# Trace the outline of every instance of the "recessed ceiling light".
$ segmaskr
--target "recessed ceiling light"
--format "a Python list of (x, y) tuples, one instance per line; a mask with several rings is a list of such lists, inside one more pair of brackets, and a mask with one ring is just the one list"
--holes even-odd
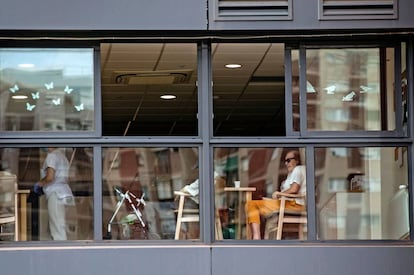
[(21, 63), (23, 64), (18, 64), (18, 67), (25, 68), (33, 68), (34, 66), (34, 64), (28, 63)]
[(177, 97), (174, 95), (170, 94), (166, 94), (159, 97), (162, 99), (167, 100), (175, 99)]
[(243, 66), (240, 64), (226, 64), (225, 67), (231, 69), (240, 68)]
[(29, 97), (25, 95), (13, 95), (12, 98), (14, 99), (18, 99), (18, 100), (22, 99), (26, 99)]

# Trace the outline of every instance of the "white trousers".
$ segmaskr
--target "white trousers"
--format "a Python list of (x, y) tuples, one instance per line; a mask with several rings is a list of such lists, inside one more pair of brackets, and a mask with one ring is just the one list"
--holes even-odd
[(49, 220), (49, 228), (51, 236), (53, 240), (67, 240), (66, 225), (66, 208), (65, 204), (63, 200), (58, 198), (57, 193), (53, 192), (48, 196), (47, 201), (48, 212)]

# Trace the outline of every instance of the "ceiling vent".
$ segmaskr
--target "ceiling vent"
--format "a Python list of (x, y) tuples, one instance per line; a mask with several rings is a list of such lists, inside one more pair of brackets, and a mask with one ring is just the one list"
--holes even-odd
[(192, 70), (160, 70), (158, 71), (114, 71), (112, 74), (113, 83), (117, 84), (138, 85), (160, 85), (182, 84), (189, 83), (192, 74)]
[(397, 0), (319, 0), (319, 20), (337, 20), (368, 19), (397, 19)]
[(215, 21), (228, 20), (292, 20), (292, 0), (263, 0), (259, 1), (255, 0), (216, 0), (213, 2), (216, 6), (214, 10), (215, 10)]

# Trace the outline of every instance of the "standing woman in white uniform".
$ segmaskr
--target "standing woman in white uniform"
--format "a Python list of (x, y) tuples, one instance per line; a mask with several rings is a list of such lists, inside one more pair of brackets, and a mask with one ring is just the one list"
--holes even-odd
[(47, 148), (48, 153), (42, 167), (40, 181), (35, 184), (34, 189), (36, 193), (41, 194), (43, 189), (44, 194), (46, 195), (49, 220), (49, 228), (52, 240), (67, 240), (66, 211), (66, 206), (70, 205), (74, 205), (74, 197), (72, 192), (68, 183), (69, 175), (69, 162), (63, 152), (57, 148)]

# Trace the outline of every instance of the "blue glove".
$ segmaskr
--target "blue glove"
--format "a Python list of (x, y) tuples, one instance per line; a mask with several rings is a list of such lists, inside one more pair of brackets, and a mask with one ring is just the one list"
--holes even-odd
[(42, 195), (44, 194), (42, 186), (39, 186), (41, 185), (37, 182), (36, 182), (33, 187), (33, 189), (34, 193), (38, 195)]

